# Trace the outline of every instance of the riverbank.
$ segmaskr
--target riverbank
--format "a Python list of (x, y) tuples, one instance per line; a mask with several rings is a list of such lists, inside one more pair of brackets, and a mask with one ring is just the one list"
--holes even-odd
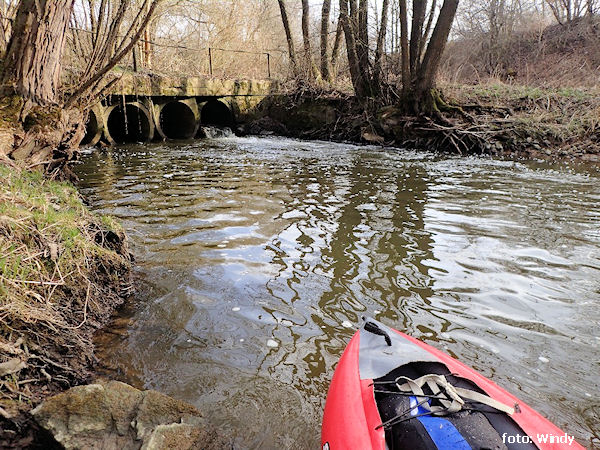
[(334, 92), (301, 96), (297, 95), (273, 96), (261, 104), (259, 118), (243, 127), (241, 132), (252, 134), (274, 134), (309, 139), (375, 143), (401, 147), (420, 148), (459, 154), (483, 154), (531, 159), (577, 159), (600, 162), (600, 93), (592, 89), (562, 89), (519, 86), (498, 82), (482, 85), (451, 85), (441, 86), (446, 105), (437, 118), (408, 116), (395, 106), (380, 107), (376, 104), (360, 105), (353, 96)]
[(92, 336), (109, 318), (114, 309), (124, 301), (131, 289), (131, 259), (125, 235), (120, 226), (109, 217), (100, 217), (90, 212), (73, 186), (68, 183), (47, 180), (41, 173), (15, 170), (0, 164), (0, 308), (0, 434), (0, 448), (21, 447), (32, 440), (32, 423), (29, 411), (47, 397), (89, 380), (95, 359)]

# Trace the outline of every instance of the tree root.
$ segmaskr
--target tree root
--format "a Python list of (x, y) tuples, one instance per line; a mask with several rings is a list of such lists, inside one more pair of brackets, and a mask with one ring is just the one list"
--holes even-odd
[(460, 106), (452, 104), (446, 101), (441, 91), (435, 88), (430, 90), (432, 109), (437, 120), (446, 123), (450, 123), (446, 117), (441, 113), (446, 113), (453, 114), (457, 113), (466, 120), (471, 123), (475, 123), (476, 121), (472, 115), (468, 113)]

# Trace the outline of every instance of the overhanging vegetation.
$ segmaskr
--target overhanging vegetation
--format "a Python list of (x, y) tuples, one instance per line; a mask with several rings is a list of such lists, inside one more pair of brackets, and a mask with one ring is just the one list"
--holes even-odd
[(94, 360), (91, 335), (107, 318), (131, 287), (130, 276), (130, 258), (121, 228), (110, 217), (99, 217), (90, 213), (73, 186), (67, 183), (45, 180), (42, 174), (13, 170), (0, 165), (0, 296), (0, 394), (2, 398), (0, 414), (10, 416), (36, 402), (44, 395), (58, 389), (70, 386), (86, 378), (90, 363)]

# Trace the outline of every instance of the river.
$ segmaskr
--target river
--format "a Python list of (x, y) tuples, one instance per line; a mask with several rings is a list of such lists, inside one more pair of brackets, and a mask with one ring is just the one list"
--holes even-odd
[(506, 161), (475, 157), (450, 157), (432, 153), (276, 138), (222, 138), (183, 143), (129, 145), (89, 152), (76, 168), (82, 190), (95, 211), (116, 216), (125, 226), (137, 264), (138, 292), (111, 330), (98, 338), (102, 363), (120, 379), (178, 397), (197, 405), (210, 421), (235, 439), (236, 448), (318, 448), (322, 409), (335, 364), (363, 315), (372, 316), (453, 355), (533, 406), (585, 445), (600, 444), (600, 173), (598, 166), (580, 164)]

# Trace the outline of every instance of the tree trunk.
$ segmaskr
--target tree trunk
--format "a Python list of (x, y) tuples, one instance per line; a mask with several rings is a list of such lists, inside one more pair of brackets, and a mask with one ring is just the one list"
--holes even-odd
[(349, 14), (350, 24), (356, 37), (358, 31), (358, 7), (357, 0), (348, 0), (350, 8)]
[(402, 71), (402, 86), (405, 96), (411, 84), (411, 75), (409, 55), (408, 30), (408, 20), (406, 0), (399, 0), (400, 28), (401, 63)]
[(423, 33), (423, 27), (425, 19), (426, 7), (426, 0), (413, 0), (413, 12), (411, 32), (409, 55), (410, 61), (410, 72), (412, 78), (416, 74), (418, 66), (420, 63), (420, 59), (419, 48)]
[(56, 104), (60, 79), (62, 56), (66, 38), (66, 31), (73, 6), (75, 0), (21, 0), (15, 19), (11, 38), (8, 47), (1, 79), (3, 87), (9, 86), (26, 100), (40, 106)]
[(343, 32), (342, 21), (340, 17), (338, 17), (338, 21), (336, 29), (336, 32), (333, 49), (332, 48), (331, 67), (331, 80), (335, 77), (337, 73), (337, 67), (338, 61), (341, 45), (341, 40)]
[(348, 10), (348, 4), (347, 0), (340, 0), (340, 19), (344, 32), (346, 43), (348, 59), (351, 77), (355, 93), (358, 98), (361, 99), (366, 97), (366, 92), (364, 88), (364, 82), (356, 50), (356, 39), (349, 15)]
[(311, 79), (318, 78), (319, 73), (317, 68), (314, 62), (312, 57), (312, 53), (310, 41), (309, 26), (310, 22), (309, 1), (307, 0), (302, 0), (302, 33), (303, 37), (304, 57), (309, 76)]
[(358, 13), (358, 30), (357, 51), (357, 55), (359, 59), (359, 63), (365, 77), (365, 78), (369, 78), (368, 74), (370, 66), (369, 57), (369, 43), (368, 20), (368, 0), (359, 0)]
[(321, 18), (320, 45), (321, 74), (324, 80), (331, 81), (331, 77), (328, 54), (328, 30), (331, 6), (331, 0), (324, 0), (323, 2)]
[(294, 77), (299, 78), (299, 73), (295, 50), (294, 45), (293, 38), (291, 32), (287, 14), (284, 0), (278, 0), (283, 25), (286, 36), (290, 61)]
[(459, 0), (445, 0), (441, 9), (436, 25), (434, 29), (421, 65), (419, 70), (417, 88), (423, 90), (429, 90), (434, 87), (435, 76), (441, 60), (458, 6)]
[(433, 23), (433, 19), (435, 15), (436, 5), (436, 0), (432, 0), (428, 16), (427, 23), (424, 29), (422, 38), (421, 38), (418, 52), (419, 56), (423, 55), (423, 51), (428, 40), (431, 29)]
[(415, 114), (439, 114), (439, 106), (441, 102), (441, 98), (435, 90), (435, 78), (457, 9), (459, 0), (444, 0), (438, 19), (428, 44), (427, 49), (411, 87), (410, 97), (403, 100), (408, 101), (412, 101), (412, 109)]
[(377, 39), (377, 45), (375, 54), (374, 67), (374, 76), (377, 84), (379, 84), (383, 72), (382, 65), (382, 59), (384, 51), (384, 44), (385, 44), (388, 21), (388, 16), (389, 0), (383, 0), (380, 27)]

